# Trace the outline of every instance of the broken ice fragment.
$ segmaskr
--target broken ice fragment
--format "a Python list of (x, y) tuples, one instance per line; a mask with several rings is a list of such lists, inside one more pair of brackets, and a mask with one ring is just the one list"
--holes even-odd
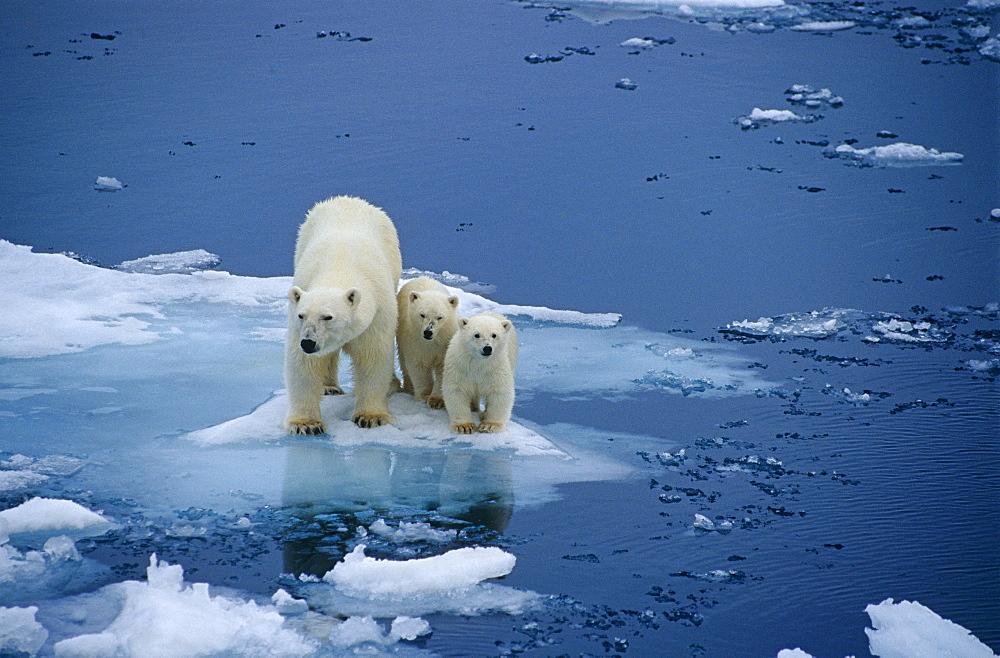
[(633, 82), (628, 78), (623, 78), (616, 82), (614, 86), (619, 89), (627, 90), (631, 91), (637, 89), (637, 84)]
[(98, 176), (94, 184), (94, 189), (100, 191), (115, 191), (123, 189), (123, 185), (116, 177)]
[(843, 144), (830, 151), (824, 153), (825, 157), (844, 159), (863, 167), (884, 166), (899, 167), (960, 164), (964, 158), (964, 154), (953, 152), (941, 152), (935, 149), (909, 143), (900, 142), (892, 144), (859, 149), (847, 144)]

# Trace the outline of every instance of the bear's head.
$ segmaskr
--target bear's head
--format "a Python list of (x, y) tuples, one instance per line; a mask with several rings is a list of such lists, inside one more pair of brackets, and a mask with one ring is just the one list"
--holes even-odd
[(482, 313), (471, 318), (462, 318), (459, 323), (459, 327), (464, 345), (475, 355), (488, 358), (504, 350), (507, 340), (507, 334), (512, 328), (510, 321), (489, 313)]
[(408, 311), (411, 324), (425, 340), (432, 340), (444, 330), (455, 325), (457, 318), (457, 312), (459, 301), (458, 296), (449, 296), (444, 293), (433, 291), (410, 292)]
[(340, 289), (328, 288), (312, 291), (305, 291), (294, 285), (289, 291), (290, 311), (292, 319), (297, 325), (300, 348), (304, 353), (321, 356), (341, 348), (351, 337), (350, 333), (354, 323), (354, 316), (360, 302), (360, 291), (354, 287), (345, 291)]

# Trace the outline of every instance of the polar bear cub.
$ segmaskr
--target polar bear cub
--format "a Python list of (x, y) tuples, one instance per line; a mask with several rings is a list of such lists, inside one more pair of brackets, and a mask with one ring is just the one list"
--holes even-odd
[(458, 324), (458, 297), (449, 294), (445, 286), (429, 277), (419, 277), (404, 284), (397, 295), (398, 315), (397, 341), (400, 364), (403, 375), (403, 391), (414, 395), (417, 400), (426, 402), (430, 408), (438, 409), (445, 408), (441, 390), (445, 352)]
[(326, 430), (320, 412), (320, 400), (324, 393), (342, 394), (338, 379), (340, 350), (351, 356), (355, 379), (353, 421), (360, 427), (375, 427), (392, 422), (386, 402), (394, 382), (394, 340), (397, 321), (395, 294), (401, 272), (401, 258), (396, 230), (388, 216), (381, 210), (358, 198), (340, 196), (317, 203), (308, 213), (299, 230), (295, 251), (293, 285), (289, 291), (288, 327), (285, 354), (285, 378), (290, 406), (284, 422), (285, 431), (296, 434), (321, 434)]
[[(466, 434), (476, 432), (499, 432), (504, 430), (510, 418), (514, 400), (514, 374), (518, 350), (517, 334), (511, 322), (504, 316), (491, 312), (484, 312), (470, 318), (462, 318), (456, 331), (449, 344), (445, 357), (442, 390), (452, 432)], [(474, 422), (472, 411), (479, 411), (480, 399), (485, 399), (485, 408), (478, 426)]]

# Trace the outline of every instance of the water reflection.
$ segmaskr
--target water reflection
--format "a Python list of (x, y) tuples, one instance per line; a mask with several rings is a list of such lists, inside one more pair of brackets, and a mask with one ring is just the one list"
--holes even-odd
[[(428, 511), (500, 532), (506, 528), (512, 515), (514, 504), (512, 455), (467, 451), (401, 449), (376, 446), (346, 447), (334, 445), (294, 445), (287, 447), (282, 492), (282, 506), (303, 521), (310, 521), (323, 514), (353, 513), (371, 510), (383, 514), (401, 510)], [(318, 548), (328, 538), (311, 536), (306, 539), (287, 541), (285, 551), (285, 571), (291, 573), (311, 573), (322, 576), (337, 560), (332, 553)]]

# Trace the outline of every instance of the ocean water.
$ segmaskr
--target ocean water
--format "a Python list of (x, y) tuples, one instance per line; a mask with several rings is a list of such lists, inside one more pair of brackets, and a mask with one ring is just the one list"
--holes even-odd
[[(816, 656), (872, 655), (866, 606), (890, 599), (920, 603), (1000, 651), (1000, 430), (1000, 266), (1000, 75), (997, 6), (988, 2), (723, 3), (517, 2), (207, 4), (174, 2), (2, 3), (0, 93), (4, 178), (0, 206), (0, 511), (37, 497), (75, 501), (114, 523), (91, 536), (69, 529), (34, 534), (0, 526), (0, 608), (37, 609), (30, 624), (0, 614), (0, 650), (52, 656), (58, 643), (92, 633), (123, 642), (131, 612), (147, 604), (168, 628), (182, 607), (252, 621), (260, 635), (225, 643), (226, 628), (206, 629), (200, 650), (213, 654), (381, 651), (439, 655), (771, 656), (796, 647)], [(340, 421), (327, 437), (299, 439), (280, 434), (284, 305), (296, 228), (310, 205), (334, 194), (358, 195), (387, 210), (399, 230), (405, 267), (431, 273), (457, 289), (465, 313), (492, 307), (514, 318), (522, 341), (514, 428), (467, 444), (448, 435), (444, 416), (396, 396), (398, 427), (366, 433)], [(428, 591), (388, 599), (352, 596), (323, 578), (363, 543), (369, 557), (410, 562), (470, 547), (497, 547), (517, 560), (500, 581), (476, 577), (455, 596)], [(400, 616), (422, 617), (431, 631), (412, 636), (389, 623)], [(182, 586), (168, 563), (183, 568), (183, 583), (208, 583), (213, 598)], [(349, 414), (348, 400), (326, 400), (329, 420)], [(279, 588), (307, 603), (282, 606), (271, 598)], [(185, 604), (155, 604), (177, 588)]]

